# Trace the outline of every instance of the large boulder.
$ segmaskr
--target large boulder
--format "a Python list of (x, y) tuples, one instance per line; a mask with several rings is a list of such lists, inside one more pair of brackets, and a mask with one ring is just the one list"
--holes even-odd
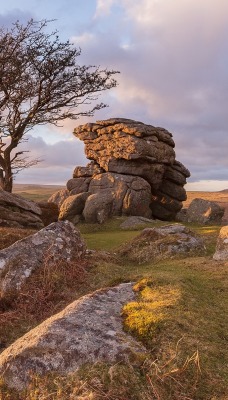
[(150, 207), (151, 199), (151, 189), (149, 183), (141, 177), (111, 173), (104, 173), (95, 176), (91, 181), (89, 188), (89, 193), (98, 195), (96, 198), (100, 196), (103, 198), (112, 198), (113, 200), (111, 215), (140, 215), (147, 218), (151, 217), (151, 211)]
[(175, 159), (174, 144), (171, 133), (164, 129), (158, 128), (135, 121), (127, 119), (122, 119), (115, 118), (104, 121), (98, 121), (94, 124), (88, 124), (78, 127), (74, 130), (74, 134), (85, 143), (85, 153), (88, 158), (97, 162), (99, 166), (108, 171), (109, 162), (114, 159), (135, 160), (137, 159), (143, 161), (151, 160), (152, 162), (167, 163), (174, 162)]
[(113, 198), (110, 194), (111, 193), (104, 193), (100, 194), (96, 193), (89, 196), (85, 204), (85, 207), (83, 211), (83, 216), (85, 220), (85, 222), (90, 223), (99, 223), (101, 224), (111, 217), (112, 214)]
[(146, 228), (136, 237), (130, 242), (124, 245), (118, 250), (118, 254), (128, 258), (129, 260), (134, 261), (140, 264), (145, 262), (170, 258), (181, 256), (201, 254), (205, 254), (205, 246), (203, 240), (192, 231), (181, 224), (175, 224), (159, 227), (161, 228)]
[(35, 203), (33, 201), (27, 200), (18, 195), (10, 193), (5, 191), (0, 188), (0, 226), (16, 227), (41, 229), (44, 225), (41, 219), (42, 212), (39, 206)]
[(216, 246), (216, 250), (212, 258), (218, 261), (228, 261), (228, 225), (226, 226), (225, 226), (221, 229), (218, 237)]
[(84, 209), (86, 200), (89, 196), (89, 193), (84, 192), (79, 194), (69, 196), (62, 204), (60, 209), (59, 216), (59, 220), (68, 220), (72, 222), (72, 223), (76, 223), (80, 221), (81, 215)]
[(62, 189), (56, 192), (52, 195), (50, 197), (47, 202), (54, 203), (60, 208), (63, 202), (67, 199), (70, 194), (68, 190), (66, 189)]
[(123, 331), (121, 315), (121, 310), (125, 303), (134, 300), (134, 295), (131, 284), (125, 283), (115, 287), (101, 290), (89, 295), (85, 296), (71, 304), (62, 311), (50, 318), (18, 340), (7, 349), (0, 356), (0, 371), (6, 383), (11, 387), (20, 390), (24, 388), (28, 383), (32, 373), (43, 375), (51, 372), (55, 372), (59, 374), (67, 374), (75, 371), (82, 365), (87, 363), (128, 361), (137, 354), (146, 354), (144, 347), (138, 343), (129, 335)]
[(85, 244), (78, 231), (70, 221), (60, 221), (51, 224), (47, 227), (34, 234), (27, 237), (15, 243), (9, 247), (0, 251), (0, 291), (1, 297), (5, 297), (19, 290), (26, 279), (30, 276), (33, 271), (42, 266), (46, 262), (60, 261), (62, 260), (69, 263), (75, 259), (79, 260), (84, 256), (86, 248)]
[(177, 216), (179, 220), (183, 217), (185, 221), (198, 223), (207, 225), (208, 224), (221, 224), (222, 218), (224, 214), (224, 209), (215, 202), (202, 199), (198, 198), (195, 198), (190, 204), (185, 214)]

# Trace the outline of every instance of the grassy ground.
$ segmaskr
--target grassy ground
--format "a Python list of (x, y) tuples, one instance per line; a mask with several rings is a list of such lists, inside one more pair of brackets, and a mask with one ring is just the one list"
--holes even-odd
[[(49, 376), (41, 380), (35, 377), (28, 390), (22, 394), (14, 393), (0, 383), (0, 400), (42, 400), (46, 399), (59, 400), (75, 399), (79, 400), (100, 399), (120, 400), (228, 400), (228, 338), (227, 334), (228, 322), (228, 286), (227, 263), (213, 261), (212, 256), (220, 227), (192, 225), (190, 227), (204, 238), (207, 248), (206, 256), (167, 260), (139, 265), (126, 260), (121, 260), (118, 253), (118, 247), (136, 236), (140, 231), (120, 231), (119, 226), (121, 219), (116, 219), (103, 225), (81, 225), (80, 229), (90, 249), (94, 249), (88, 257), (87, 263), (81, 269), (78, 264), (70, 270), (63, 269), (59, 266), (55, 266), (54, 270), (45, 268), (30, 281), (17, 301), (2, 305), (0, 331), (0, 339), (2, 347), (6, 346), (49, 315), (61, 309), (72, 300), (100, 288), (128, 281), (142, 282), (137, 286), (138, 301), (128, 305), (124, 311), (125, 329), (129, 331), (148, 347), (148, 360), (134, 365), (126, 365), (118, 364), (114, 366), (101, 364), (86, 366), (76, 374), (66, 377)], [(12, 242), (12, 234), (2, 228), (0, 239), (6, 246), (8, 238)], [(31, 233), (23, 230), (23, 235)]]

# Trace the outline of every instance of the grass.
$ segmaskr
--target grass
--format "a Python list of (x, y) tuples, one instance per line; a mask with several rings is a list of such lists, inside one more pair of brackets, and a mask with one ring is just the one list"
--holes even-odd
[[(59, 267), (50, 271), (45, 270), (32, 278), (24, 289), (20, 301), (6, 305), (1, 315), (2, 321), (0, 332), (0, 339), (7, 344), (51, 314), (62, 308), (71, 301), (94, 290), (127, 281), (139, 282), (136, 287), (137, 295), (136, 301), (125, 306), (123, 313), (125, 327), (148, 347), (148, 359), (135, 365), (126, 365), (122, 364), (112, 365), (99, 364), (86, 366), (74, 374), (64, 377), (50, 375), (44, 378), (34, 377), (30, 386), (24, 393), (18, 394), (5, 387), (3, 381), (0, 385), (0, 400), (40, 400), (44, 399), (63, 400), (71, 399), (84, 400), (94, 399), (127, 400), (228, 400), (228, 334), (228, 298), (227, 294), (228, 286), (227, 263), (214, 261), (211, 256), (214, 250), (219, 226), (210, 226), (204, 227), (192, 224), (188, 226), (204, 238), (207, 248), (207, 255), (164, 260), (156, 262), (149, 262), (139, 265), (119, 257), (118, 246), (136, 236), (140, 231), (120, 231), (119, 226), (122, 219), (116, 219), (103, 225), (81, 225), (80, 229), (90, 249), (94, 249), (88, 257), (88, 265), (85, 274), (81, 274), (80, 270), (74, 269), (81, 277), (80, 283), (74, 286), (71, 269), (65, 272)], [(12, 241), (12, 236), (5, 241), (6, 230), (1, 232), (2, 242)], [(46, 310), (42, 315), (39, 310)]]
[(34, 185), (24, 184), (26, 185), (20, 184), (14, 184), (13, 191), (13, 193), (17, 194), (29, 200), (34, 200), (32, 201), (38, 202), (47, 201), (50, 196), (57, 191), (65, 188), (64, 186), (56, 185)]

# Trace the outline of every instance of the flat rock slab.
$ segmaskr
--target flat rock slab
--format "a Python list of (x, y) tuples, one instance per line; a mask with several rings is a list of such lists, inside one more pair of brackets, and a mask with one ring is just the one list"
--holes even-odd
[(135, 229), (139, 227), (144, 227), (149, 224), (153, 224), (153, 223), (157, 222), (157, 220), (145, 218), (140, 216), (129, 216), (120, 226), (120, 228), (124, 230), (133, 229)]
[(79, 260), (85, 254), (86, 248), (84, 240), (81, 237), (79, 230), (78, 231), (70, 221), (60, 221), (51, 224), (38, 232), (23, 239), (15, 243), (9, 247), (0, 251), (0, 291), (1, 297), (4, 297), (11, 293), (19, 290), (24, 282), (31, 274), (34, 270), (42, 266), (44, 262), (53, 261), (61, 261), (70, 262), (76, 259)]
[(215, 254), (213, 255), (213, 259), (217, 260), (218, 261), (228, 261), (228, 225), (226, 226), (224, 226), (220, 231), (217, 241)]
[(131, 355), (137, 353), (141, 354), (146, 352), (145, 348), (124, 332), (122, 325), (121, 312), (123, 305), (135, 298), (131, 283), (124, 283), (116, 287), (100, 290), (92, 294), (87, 295), (72, 303), (61, 312), (50, 318), (29, 332), (13, 344), (0, 355), (0, 372), (9, 386), (21, 390), (29, 381), (29, 373), (33, 373), (41, 375), (51, 372), (56, 372), (60, 374), (65, 374), (76, 371), (80, 366), (86, 363), (94, 363), (98, 361), (109, 362), (117, 362), (121, 360), (128, 360)]

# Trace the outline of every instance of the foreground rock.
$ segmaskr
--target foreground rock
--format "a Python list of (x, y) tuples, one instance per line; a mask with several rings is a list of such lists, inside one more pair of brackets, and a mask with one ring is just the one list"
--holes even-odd
[[(84, 141), (86, 157), (92, 161), (85, 167), (76, 167), (73, 174), (73, 178), (66, 183), (69, 196), (87, 193), (94, 197), (88, 197), (81, 215), (88, 222), (103, 222), (111, 216), (126, 215), (136, 215), (148, 218), (153, 217), (164, 220), (169, 220), (173, 219), (182, 206), (182, 202), (187, 199), (184, 187), (186, 180), (190, 173), (176, 158), (174, 150), (175, 145), (171, 133), (164, 129), (145, 124), (141, 122), (128, 119), (113, 118), (79, 126), (74, 131), (75, 136)], [(74, 221), (74, 214), (65, 214), (60, 217)], [(67, 208), (66, 203), (62, 203), (63, 208)], [(92, 207), (94, 212), (89, 213)], [(58, 194), (55, 201), (60, 198)]]
[(73, 260), (82, 258), (84, 256), (86, 249), (85, 243), (81, 237), (79, 231), (68, 221), (61, 221), (51, 224), (47, 227), (34, 234), (27, 237), (15, 243), (9, 247), (0, 251), (0, 291), (1, 297), (4, 297), (19, 290), (24, 282), (31, 274), (34, 270), (42, 266), (45, 262), (62, 261), (70, 262)]
[(90, 295), (85, 296), (71, 304), (61, 312), (50, 318), (18, 340), (0, 355), (0, 372), (9, 386), (20, 390), (28, 383), (30, 372), (41, 375), (51, 372), (56, 372), (59, 374), (65, 374), (76, 371), (80, 366), (86, 363), (94, 363), (98, 361), (109, 362), (117, 362), (123, 360), (129, 360), (133, 354), (137, 353), (141, 354), (146, 350), (130, 336), (125, 333), (122, 328), (121, 311), (124, 304), (134, 299), (134, 295), (131, 284), (125, 283), (113, 288), (98, 291)]
[(126, 257), (130, 260), (138, 262), (139, 264), (150, 261), (171, 258), (180, 255), (185, 256), (203, 254), (205, 253), (205, 248), (204, 243), (201, 238), (197, 237), (191, 230), (180, 224), (176, 224), (172, 225), (169, 225), (158, 228), (147, 228), (143, 230), (141, 234), (125, 245), (120, 248), (118, 252), (121, 256)]
[(182, 210), (177, 215), (176, 219), (181, 222), (194, 222), (206, 225), (215, 223), (216, 224), (221, 224), (224, 213), (224, 208), (220, 206), (215, 202), (197, 198), (192, 201), (187, 209)]
[(42, 212), (39, 206), (35, 203), (31, 201), (25, 199), (19, 196), (5, 191), (0, 188), (0, 226), (4, 226), (22, 228), (32, 228), (41, 229), (44, 225), (41, 219)]
[(214, 255), (213, 258), (218, 261), (228, 261), (228, 225), (226, 226), (224, 226), (220, 231), (219, 236), (217, 240), (216, 250)]

